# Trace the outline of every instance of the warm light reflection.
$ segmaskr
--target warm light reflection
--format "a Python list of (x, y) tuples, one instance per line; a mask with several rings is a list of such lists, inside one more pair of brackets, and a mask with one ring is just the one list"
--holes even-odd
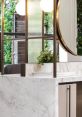
[(52, 12), (53, 10), (53, 0), (41, 0), (40, 5), (41, 9), (45, 12)]
[[(53, 10), (53, 0), (41, 0), (40, 2), (40, 6), (43, 11), (46, 12), (52, 12)], [(24, 16), (25, 14), (25, 0), (21, 0), (17, 3), (16, 8), (17, 15), (18, 14)], [(34, 10), (34, 6), (32, 2), (31, 1), (29, 2), (28, 0), (28, 15), (29, 15), (33, 14)]]
[[(17, 15), (18, 14), (24, 16), (25, 14), (25, 0), (21, 0), (17, 3), (16, 8)], [(32, 2), (28, 2), (28, 15), (34, 14), (33, 13), (33, 6)]]
[(16, 8), (16, 10), (17, 14), (21, 15), (25, 15), (25, 0), (21, 0), (17, 3)]

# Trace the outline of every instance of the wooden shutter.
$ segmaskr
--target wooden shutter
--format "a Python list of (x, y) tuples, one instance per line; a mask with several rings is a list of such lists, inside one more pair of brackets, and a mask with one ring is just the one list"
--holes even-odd
[(18, 63), (25, 63), (25, 41), (18, 41)]

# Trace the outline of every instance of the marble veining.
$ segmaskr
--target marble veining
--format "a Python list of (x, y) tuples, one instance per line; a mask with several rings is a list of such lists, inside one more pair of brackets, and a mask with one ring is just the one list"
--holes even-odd
[(55, 108), (54, 110), (55, 100), (54, 96), (55, 94), (55, 84), (54, 79), (47, 79), (49, 80), (43, 79), (37, 79), (17, 78), (19, 79), (15, 78), (8, 77), (4, 76), (6, 77), (1, 77), (0, 82), (0, 116), (3, 117), (54, 117), (55, 115)]
[[(57, 73), (58, 75), (56, 79), (51, 77), (49, 78), (47, 78), (48, 74), (45, 79), (43, 75), (43, 78), (39, 78), (38, 74), (37, 77), (37, 78), (24, 77), (20, 77), (19, 75), (8, 75), (0, 76), (0, 117), (58, 117), (58, 84), (64, 82), (73, 82), (82, 81), (82, 77), (81, 68), (82, 68), (80, 63), (75, 63), (73, 67), (70, 68), (70, 66), (72, 66), (72, 64), (71, 62), (69, 66), (68, 62), (67, 64), (64, 64), (66, 68), (67, 65), (68, 72), (65, 68), (62, 68), (62, 63), (60, 66), (60, 72)], [(38, 73), (40, 74), (44, 72), (42, 71)], [(76, 69), (77, 67), (78, 69), (78, 70)], [(79, 67), (77, 66), (80, 65)], [(47, 75), (47, 70), (46, 73)]]
[[(26, 76), (32, 78), (47, 78), (45, 77), (49, 78), (53, 77), (53, 64), (51, 63), (46, 63), (48, 64), (45, 63), (44, 65), (32, 64), (26, 64)], [(57, 63), (57, 75), (58, 77), (63, 75), (60, 74), (76, 75), (82, 75), (82, 62), (60, 62), (62, 63)]]
[(37, 78), (39, 79), (33, 78), (26, 78), (22, 77), (0, 76), (0, 117), (58, 117), (58, 84), (63, 82), (67, 82), (82, 81), (82, 77), (80, 76), (76, 77), (78, 76), (70, 75), (71, 76), (66, 75), (68, 76), (57, 77), (56, 79), (50, 78), (52, 79), (48, 79), (44, 78), (45, 79)]

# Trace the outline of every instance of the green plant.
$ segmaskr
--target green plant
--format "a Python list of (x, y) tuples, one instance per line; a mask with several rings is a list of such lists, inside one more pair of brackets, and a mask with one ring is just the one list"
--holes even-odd
[(41, 64), (45, 63), (49, 63), (53, 62), (53, 53), (49, 48), (48, 40), (45, 40), (44, 45), (44, 50), (40, 52), (40, 54), (37, 58), (38, 63)]
[(77, 51), (78, 55), (82, 55), (82, 0), (77, 0), (77, 28), (78, 32), (77, 41)]
[(52, 32), (53, 27), (52, 23), (53, 25), (52, 21), (53, 23), (52, 13), (44, 13), (44, 21), (45, 33), (48, 34)]
[[(13, 22), (13, 17), (15, 10), (16, 1), (14, 0), (5, 0), (4, 3), (5, 1), (4, 12), (4, 31), (7, 32), (12, 32), (14, 23)], [(10, 64), (12, 61), (12, 37), (10, 36), (4, 36), (4, 63), (6, 64)]]
[(45, 49), (45, 50), (40, 52), (40, 54), (37, 58), (39, 64), (48, 63), (54, 62), (53, 61), (53, 55), (51, 50)]

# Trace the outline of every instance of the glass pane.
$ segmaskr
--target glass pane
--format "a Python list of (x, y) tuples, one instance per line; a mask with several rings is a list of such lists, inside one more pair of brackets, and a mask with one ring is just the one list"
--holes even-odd
[(53, 47), (52, 49), (53, 43), (53, 41), (51, 40), (44, 40), (44, 48), (40, 53), (38, 57), (38, 62), (39, 64), (48, 63), (52, 63), (53, 61), (53, 49), (52, 51)]
[(29, 3), (30, 7), (28, 11), (28, 36), (36, 36), (34, 37), (38, 36), (41, 36), (42, 34), (42, 12), (40, 6), (40, 0), (28, 0), (28, 5)]
[(45, 40), (44, 43), (45, 47), (47, 44), (47, 48), (52, 51), (53, 51), (53, 40)]
[(1, 30), (1, 1), (0, 3), (0, 32)]
[(19, 40), (16, 40), (15, 36), (4, 36), (4, 64), (14, 64), (25, 63), (25, 40), (24, 39), (20, 40), (22, 39)]
[(4, 3), (5, 3), (4, 6), (4, 32), (12, 32), (14, 28), (14, 15), (15, 11), (16, 1), (14, 0), (5, 0)]
[[(51, 51), (52, 54), (53, 52), (53, 40), (46, 39), (45, 41), (44, 39), (44, 49), (48, 49), (46, 50)], [(59, 61), (59, 43), (60, 42), (56, 41), (56, 60)]]
[[(5, 34), (4, 39), (4, 64), (13, 64), (24, 63), (25, 61), (25, 35), (23, 34), (24, 35), (19, 35), (23, 33), (25, 33), (25, 16), (18, 15), (16, 12), (16, 8), (17, 0), (4, 0), (4, 4), (5, 2), (4, 7), (4, 32), (10, 33), (9, 35)], [(11, 35), (12, 32), (21, 33), (18, 35), (10, 36), (7, 36), (10, 35)]]
[(4, 36), (4, 64), (12, 64), (12, 39), (11, 41), (12, 37), (10, 36)]
[(42, 50), (42, 40), (40, 39), (35, 39), (33, 40), (34, 39), (28, 41), (28, 62), (31, 63), (37, 63), (37, 58), (40, 54), (40, 53)]
[(53, 14), (51, 13), (44, 13), (44, 34), (53, 34), (53, 16), (52, 18)]

